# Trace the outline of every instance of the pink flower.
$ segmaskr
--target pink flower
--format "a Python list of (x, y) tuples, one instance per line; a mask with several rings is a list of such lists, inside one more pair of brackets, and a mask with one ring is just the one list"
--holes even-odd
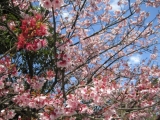
[(46, 47), (47, 46), (47, 42), (44, 38), (44, 40), (37, 39), (39, 40), (35, 40), (34, 43), (35, 49), (33, 50), (37, 50), (36, 51), (42, 48), (42, 47)]
[(31, 51), (36, 51), (42, 48), (42, 47), (46, 47), (47, 46), (47, 42), (44, 38), (44, 40), (37, 39), (32, 43), (27, 43), (26, 46), (26, 50)]
[(49, 70), (45, 73), (47, 74), (47, 78), (48, 80), (52, 80), (55, 75), (53, 71), (51, 70)]
[(19, 117), (18, 115), (18, 120), (22, 120), (20, 115)]
[(34, 50), (36, 51), (40, 49), (41, 47), (42, 49), (42, 45), (40, 40), (38, 39), (36, 39), (33, 44), (34, 44), (35, 48)]
[(32, 101), (28, 103), (28, 106), (31, 108), (38, 108), (36, 106), (36, 102), (34, 101)]
[(42, 2), (42, 6), (47, 9), (49, 9), (53, 6), (50, 5), (52, 5), (50, 0), (45, 0)]
[(35, 48), (33, 44), (29, 43), (27, 43), (26, 48), (26, 50), (31, 51), (35, 51)]
[(40, 116), (40, 120), (50, 120), (50, 119), (49, 116), (50, 118), (49, 114), (45, 113), (39, 113)]
[(8, 109), (7, 114), (5, 118), (8, 119), (12, 119), (16, 114), (14, 110), (9, 110)]
[(16, 25), (15, 26), (15, 22), (13, 21), (11, 22), (9, 22), (8, 25), (11, 30), (14, 30)]
[(24, 48), (25, 44), (26, 44), (25, 39), (23, 35), (24, 34), (20, 34), (18, 37), (17, 49), (20, 50), (18, 49)]
[(66, 67), (68, 66), (68, 62), (65, 60), (60, 60), (62, 61), (58, 61), (57, 64), (58, 67), (63, 67), (61, 68)]
[(36, 14), (35, 16), (36, 20), (42, 20), (42, 15), (40, 14)]
[(35, 31), (36, 35), (41, 36), (43, 36), (47, 34), (47, 28), (45, 24), (40, 24), (39, 28), (35, 30), (37, 31), (36, 32)]
[(22, 20), (22, 24), (20, 28), (24, 31), (27, 27), (27, 22), (28, 24), (27, 20)]
[(31, 18), (29, 26), (33, 28), (36, 26), (36, 19), (35, 18)]
[(61, 6), (63, 2), (62, 0), (53, 0), (52, 5), (54, 8), (55, 9), (60, 9)]
[(4, 84), (2, 80), (0, 80), (0, 89), (3, 89), (4, 88)]
[(48, 44), (46, 39), (40, 41), (42, 46), (43, 47), (47, 47)]
[(0, 74), (6, 71), (6, 69), (4, 65), (3, 64), (2, 62), (0, 65)]
[(63, 60), (70, 61), (70, 56), (66, 54), (63, 55)]
[(157, 58), (157, 54), (151, 54), (150, 58), (153, 60), (155, 60)]
[(47, 26), (45, 24), (41, 24), (39, 29), (40, 35), (41, 36), (43, 36), (47, 34)]

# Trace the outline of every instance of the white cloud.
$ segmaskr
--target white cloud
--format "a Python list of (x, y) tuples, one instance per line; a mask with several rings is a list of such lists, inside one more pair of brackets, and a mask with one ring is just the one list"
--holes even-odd
[(137, 54), (138, 55), (131, 56), (129, 59), (128, 64), (134, 65), (135, 64), (139, 64), (141, 61), (141, 56)]
[(63, 20), (68, 21), (70, 21), (72, 17), (69, 13), (68, 11), (62, 11), (61, 15), (63, 19)]
[(120, 10), (121, 8), (121, 7), (117, 5), (119, 4), (117, 4), (119, 0), (113, 0), (110, 4), (112, 7), (112, 11)]
[(63, 18), (68, 17), (69, 17), (69, 13), (66, 11), (65, 10), (62, 14), (62, 16)]

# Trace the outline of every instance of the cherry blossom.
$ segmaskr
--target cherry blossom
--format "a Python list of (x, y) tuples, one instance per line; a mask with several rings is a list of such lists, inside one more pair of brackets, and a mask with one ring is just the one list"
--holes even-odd
[[(156, 16), (152, 20), (151, 11), (146, 7), (159, 7), (158, 0), (144, 1), (136, 0), (134, 1), (120, 0), (116, 3), (120, 9), (113, 10), (112, 1), (106, 0), (75, 0), (71, 1), (55, 0), (30, 0), (26, 1), (20, 0), (7, 1), (8, 7), (1, 5), (0, 9), (5, 10), (11, 10), (10, 14), (2, 10), (0, 17), (0, 38), (1, 42), (0, 55), (0, 98), (1, 104), (0, 119), (8, 120), (13, 119), (24, 120), (22, 119), (59, 120), (74, 120), (79, 119), (83, 120), (98, 119), (108, 120), (117, 119), (121, 120), (126, 119), (134, 120), (158, 118), (160, 108), (159, 104), (160, 90), (160, 70), (158, 61), (159, 27), (159, 15), (155, 11)], [(141, 56), (141, 60), (139, 60), (139, 64), (129, 63), (132, 56), (137, 54)], [(63, 16), (64, 11), (67, 15)]]

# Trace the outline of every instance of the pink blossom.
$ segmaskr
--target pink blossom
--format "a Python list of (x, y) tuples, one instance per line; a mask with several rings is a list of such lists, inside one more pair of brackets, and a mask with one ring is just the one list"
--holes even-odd
[(157, 54), (151, 54), (151, 56), (150, 56), (152, 60), (155, 60), (157, 58)]
[(47, 28), (46, 24), (40, 24), (39, 29), (38, 28), (36, 32), (38, 32), (36, 34), (40, 36), (48, 35), (47, 34)]
[(26, 44), (25, 39), (23, 35), (24, 34), (20, 34), (18, 37), (17, 49), (20, 50), (18, 49), (24, 48), (25, 44)]
[(68, 66), (68, 62), (65, 60), (61, 60), (57, 62), (57, 66), (59, 67), (63, 67), (61, 68), (66, 67)]
[(43, 7), (47, 9), (51, 9), (52, 5), (50, 0), (41, 0), (42, 2), (41, 3)]
[(35, 18), (31, 18), (30, 20), (29, 27), (30, 25), (33, 29), (36, 25), (36, 21), (37, 22)]
[(46, 39), (40, 41), (42, 46), (43, 47), (47, 47), (48, 43)]
[(26, 46), (26, 50), (30, 51), (34, 51), (35, 49), (35, 45), (31, 44), (32, 43), (27, 43)]
[[(13, 118), (16, 114), (14, 110), (10, 110), (4, 111), (6, 110), (2, 110), (1, 112), (4, 119), (5, 120), (9, 120)], [(4, 116), (3, 114), (4, 112)]]
[(35, 19), (40, 21), (41, 19), (42, 21), (42, 15), (40, 14), (36, 14), (35, 17)]
[(4, 88), (4, 84), (2, 80), (0, 80), (0, 89), (3, 89)]
[(34, 41), (35, 47), (35, 49), (36, 51), (42, 48), (42, 47), (46, 47), (47, 46), (47, 42), (46, 39), (42, 40), (38, 39), (40, 40), (36, 40)]
[(12, 21), (8, 23), (9, 28), (14, 31), (15, 29), (16, 23), (15, 25), (14, 21)]
[(63, 4), (63, 0), (53, 0), (52, 3), (52, 7), (53, 5), (54, 9), (60, 9), (61, 5)]
[(48, 70), (46, 73), (47, 78), (48, 80), (52, 80), (55, 75), (55, 74), (52, 70)]
[(40, 116), (40, 120), (50, 120), (50, 118), (49, 114), (45, 113), (39, 113)]

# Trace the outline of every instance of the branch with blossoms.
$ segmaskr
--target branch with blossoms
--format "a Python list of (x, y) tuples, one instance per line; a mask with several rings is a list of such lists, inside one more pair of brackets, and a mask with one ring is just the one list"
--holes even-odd
[[(33, 0), (27, 1), (11, 0), (3, 1), (0, 6), (0, 45), (2, 46), (0, 49), (0, 120), (52, 120), (101, 120), (122, 119), (127, 120), (150, 119), (154, 119), (158, 118), (160, 108), (159, 104), (160, 88), (159, 79), (160, 73), (159, 64), (157, 64), (159, 39), (158, 39), (160, 20), (160, 16), (158, 12), (154, 19), (150, 17), (148, 7), (158, 7), (159, 3), (155, 0), (150, 1), (146, 0), (138, 0), (134, 1), (126, 0), (117, 0), (117, 8), (115, 11), (112, 1), (106, 0), (56, 0), (43, 0), (37, 1)], [(142, 60), (139, 57), (138, 63), (132, 64), (131, 58), (135, 55), (140, 55)], [(149, 54), (149, 57), (145, 58), (146, 54)], [(144, 12), (143, 8), (147, 9)]]

